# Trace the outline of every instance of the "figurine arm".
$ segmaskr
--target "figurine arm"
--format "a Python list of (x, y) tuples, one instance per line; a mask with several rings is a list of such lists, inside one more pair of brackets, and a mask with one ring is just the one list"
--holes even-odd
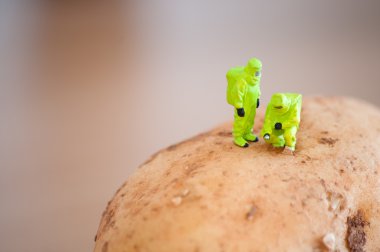
[(272, 126), (271, 128), (272, 122), (270, 120), (266, 119), (261, 132), (261, 136), (265, 136), (263, 135), (267, 134), (271, 135), (272, 133)]
[(273, 124), (272, 120), (270, 118), (270, 112), (269, 107), (267, 107), (266, 114), (265, 113), (265, 118), (261, 132), (261, 136), (265, 136), (263, 135), (267, 134), (271, 135), (273, 130), (272, 126)]
[(244, 98), (245, 90), (246, 86), (244, 82), (242, 80), (238, 80), (236, 83), (235, 98), (234, 106), (236, 109), (243, 108)]

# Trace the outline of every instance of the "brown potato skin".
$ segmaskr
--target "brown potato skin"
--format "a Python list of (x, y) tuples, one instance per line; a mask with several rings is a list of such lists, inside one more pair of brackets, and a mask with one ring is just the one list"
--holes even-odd
[[(322, 242), (323, 236), (329, 232), (335, 235), (337, 251), (354, 251), (357, 247), (366, 251), (380, 251), (380, 110), (359, 100), (340, 97), (305, 97), (303, 104), (300, 128), (297, 135), (297, 145), (294, 155), (287, 155), (265, 143), (262, 139), (257, 143), (252, 143), (249, 148), (240, 148), (233, 145), (231, 133), (232, 123), (227, 123), (207, 132), (158, 152), (142, 165), (118, 190), (104, 212), (96, 237), (95, 252), (150, 251), (253, 251), (327, 251)], [(364, 226), (358, 231), (347, 223), (347, 219), (357, 215), (359, 210)], [(263, 114), (256, 116), (255, 132), (259, 133), (263, 120)], [(363, 239), (356, 244), (352, 244), (356, 237)], [(348, 242), (348, 229), (351, 237)]]

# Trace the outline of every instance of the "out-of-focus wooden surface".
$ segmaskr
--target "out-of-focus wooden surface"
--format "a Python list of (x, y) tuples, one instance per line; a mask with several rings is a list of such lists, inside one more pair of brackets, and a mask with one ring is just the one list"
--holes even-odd
[(380, 22), (378, 1), (319, 1), (247, 2), (195, 1), (187, 2), (163, 0), (156, 1), (39, 1), (4, 0), (0, 4), (0, 173), (0, 251), (92, 251), (93, 239), (103, 210), (116, 189), (148, 156), (161, 148), (208, 129), (221, 122), (232, 119), (231, 109), (225, 101), (225, 73), (230, 67), (244, 64), (252, 55), (261, 58), (264, 65), (262, 83), (262, 111), (272, 92), (283, 91), (301, 92), (305, 94), (322, 93), (355, 96), (380, 105), (378, 80), (380, 32), (377, 26)]

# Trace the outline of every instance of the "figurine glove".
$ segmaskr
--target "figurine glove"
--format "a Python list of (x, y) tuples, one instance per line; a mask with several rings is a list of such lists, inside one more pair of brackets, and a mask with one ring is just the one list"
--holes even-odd
[(282, 128), (282, 123), (277, 122), (275, 125), (275, 129), (277, 130), (281, 130)]
[(263, 137), (265, 140), (269, 140), (270, 138), (270, 137), (269, 133), (266, 133), (266, 135), (265, 133)]
[(237, 113), (239, 117), (244, 117), (245, 115), (245, 113), (244, 108), (237, 108)]
[(258, 97), (257, 101), (257, 105), (256, 108), (259, 108), (260, 104), (260, 99)]

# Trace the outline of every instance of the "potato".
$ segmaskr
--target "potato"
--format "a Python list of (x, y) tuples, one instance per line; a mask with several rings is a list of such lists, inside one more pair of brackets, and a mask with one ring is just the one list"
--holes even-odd
[[(264, 142), (252, 143), (249, 148), (240, 148), (233, 145), (231, 133), (232, 123), (227, 123), (207, 132), (158, 152), (147, 161), (122, 185), (108, 205), (103, 215), (96, 237), (95, 252), (145, 251), (292, 251), (380, 251), (380, 111), (372, 106), (353, 99), (338, 97), (309, 97), (304, 99), (300, 128), (297, 135), (297, 146), (293, 155), (284, 155), (280, 149), (275, 149)], [(255, 132), (262, 128), (263, 114), (256, 116)]]

